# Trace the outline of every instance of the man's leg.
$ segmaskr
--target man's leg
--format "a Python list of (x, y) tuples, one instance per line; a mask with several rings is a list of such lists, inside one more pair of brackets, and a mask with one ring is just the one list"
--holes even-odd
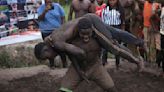
[(146, 50), (146, 60), (148, 61), (149, 56), (148, 58), (149, 52), (149, 39), (150, 37), (148, 35), (149, 27), (144, 27), (143, 31), (144, 37), (144, 41), (145, 43), (144, 44), (146, 48), (145, 52)]
[(102, 61), (103, 67), (107, 62), (108, 54), (108, 50), (107, 52), (104, 48), (103, 50), (102, 57)]
[(96, 64), (93, 68), (92, 66), (92, 72), (90, 76), (89, 74), (90, 79), (94, 81), (97, 85), (104, 89), (104, 91), (111, 92), (117, 92), (117, 90), (111, 77), (110, 76), (107, 71), (101, 64), (97, 63), (97, 66)]
[(67, 64), (66, 55), (63, 53), (61, 53), (59, 54), (62, 61), (63, 67), (64, 68), (68, 67), (67, 66)]
[(116, 65), (116, 68), (119, 69), (120, 60), (120, 56), (118, 55), (115, 56), (116, 60), (116, 64), (115, 62)]
[[(124, 58), (132, 62), (137, 64), (140, 69), (140, 71), (142, 70), (143, 66), (143, 62), (140, 62), (139, 58), (134, 57), (131, 53), (122, 48), (120, 50), (120, 47), (118, 45), (117, 46), (113, 40), (112, 34), (110, 30), (114, 29), (113, 30), (113, 32), (116, 31), (115, 28), (111, 28), (110, 26), (105, 24), (106, 23), (103, 23), (99, 17), (94, 14), (86, 14), (88, 15), (84, 15), (84, 17), (90, 19), (90, 20), (92, 23), (94, 27), (93, 28), (95, 33), (95, 37), (98, 41), (99, 43), (102, 47), (116, 55), (119, 55)], [(138, 40), (134, 35), (126, 33), (127, 36), (125, 36), (117, 35), (123, 38), (116, 38), (118, 39), (116, 40), (121, 39), (122, 43), (123, 42), (139, 45), (139, 46), (141, 45), (142, 46), (144, 42), (142, 40)], [(118, 32), (120, 32), (119, 30)], [(123, 32), (125, 32), (124, 30)], [(123, 35), (123, 33), (121, 34)], [(128, 40), (129, 39), (131, 40)]]
[[(156, 57), (156, 53), (155, 40), (155, 34), (157, 34), (152, 31), (149, 32), (150, 36), (149, 34), (150, 38), (149, 43), (150, 41), (149, 50), (149, 54), (148, 58), (149, 62), (154, 62)], [(152, 29), (151, 28), (151, 30), (152, 30)]]
[[(163, 60), (162, 60), (162, 70), (163, 70), (163, 74), (164, 74), (164, 58), (163, 58)], [(164, 54), (164, 53), (163, 53)], [(164, 56), (163, 56), (164, 57)]]
[(54, 58), (50, 59), (47, 60), (49, 60), (49, 64), (50, 68), (54, 67)]
[(84, 15), (84, 17), (89, 19), (92, 23), (95, 28), (103, 35), (107, 37), (109, 39), (116, 39), (117, 41), (121, 41), (128, 44), (132, 44), (134, 45), (143, 46), (144, 44), (144, 42), (140, 39), (137, 38), (133, 35), (127, 32), (120, 29), (115, 28), (110, 26), (107, 24), (106, 24), (103, 22), (102, 21), (97, 15), (90, 13), (92, 14), (88, 14)]
[(130, 53), (128, 49), (127, 51), (127, 47), (125, 50), (125, 46), (123, 49), (122, 46), (120, 46), (115, 42), (111, 39), (109, 39), (100, 32), (95, 29), (94, 28), (96, 35), (97, 33), (97, 37), (96, 37), (98, 41), (102, 47), (116, 55), (120, 55), (122, 57), (126, 59), (130, 62), (137, 64), (137, 65), (139, 69), (139, 71), (143, 71), (142, 70), (144, 66), (143, 65), (143, 60), (140, 60), (140, 58), (133, 56), (131, 52)]
[(124, 43), (134, 45), (143, 47), (144, 43), (144, 41), (143, 40), (138, 38), (132, 34), (126, 31), (112, 27), (108, 25), (106, 25), (107, 29), (110, 30), (111, 34), (114, 40), (115, 39), (118, 41), (120, 41)]
[(162, 53), (162, 51), (159, 50), (157, 53), (156, 60), (156, 64), (157, 62), (158, 67), (161, 67), (162, 55), (161, 51)]
[(163, 76), (164, 74), (164, 35), (161, 35), (161, 51), (162, 55), (161, 53), (162, 57), (162, 64)]
[(80, 76), (79, 75), (76, 71), (74, 67), (71, 65), (66, 73), (66, 74), (63, 78), (61, 82), (61, 89), (60, 91), (62, 92), (66, 92), (62, 90), (62, 89), (73, 90), (77, 87), (81, 80)]

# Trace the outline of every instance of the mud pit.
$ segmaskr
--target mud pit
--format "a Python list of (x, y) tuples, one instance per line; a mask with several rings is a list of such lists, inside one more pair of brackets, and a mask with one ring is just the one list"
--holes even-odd
[(144, 73), (140, 74), (131, 72), (125, 72), (119, 71), (115, 73), (110, 73), (115, 82), (116, 85), (119, 91), (120, 92), (164, 92), (164, 79), (156, 77), (157, 76), (146, 74), (148, 73)]
[[(50, 69), (46, 66), (36, 66), (38, 67), (34, 67), (7, 69), (3, 70), (5, 69), (0, 70), (0, 92), (56, 92), (59, 87), (60, 82), (61, 78), (65, 73), (65, 71), (68, 69), (56, 69), (52, 70)], [(164, 79), (156, 76), (154, 75), (157, 73), (155, 69), (154, 70), (150, 69), (149, 72), (145, 72), (140, 74), (134, 72), (134, 68), (135, 66), (126, 62), (125, 62), (121, 64), (121, 66), (120, 70), (116, 70), (113, 65), (108, 64), (106, 67), (108, 70), (114, 81), (117, 88), (118, 88), (119, 92), (164, 92)], [(93, 85), (89, 85), (85, 83), (83, 83), (82, 82), (81, 87), (79, 92), (103, 92), (101, 88), (100, 88), (94, 84)], [(154, 71), (155, 73), (152, 72)]]
[[(36, 67), (16, 68), (4, 69), (0, 69), (0, 92), (56, 92), (59, 88), (61, 79), (64, 75), (67, 69), (56, 69), (52, 70), (50, 69), (46, 66), (34, 66)], [(164, 79), (159, 77), (155, 76), (158, 75), (159, 71), (157, 68), (148, 64), (147, 67), (147, 72), (146, 72), (139, 74), (135, 72), (134, 71), (136, 67), (134, 64), (131, 64), (127, 62), (121, 62), (121, 66), (120, 70), (115, 70), (114, 60), (109, 60), (107, 65), (106, 66), (115, 83), (116, 87), (118, 88), (119, 92), (164, 92)], [(33, 49), (34, 45), (38, 42), (32, 42), (28, 43), (25, 43), (12, 45), (0, 49), (3, 50), (3, 49), (11, 54), (8, 54), (13, 58), (15, 58), (11, 60), (18, 59), (20, 60), (18, 61), (23, 61), (30, 64), (37, 65), (38, 64), (33, 64), (34, 62), (38, 63), (37, 62), (33, 54)], [(89, 85), (85, 82), (81, 84), (79, 92), (103, 92), (101, 88), (96, 85), (97, 84), (91, 83), (94, 85)]]

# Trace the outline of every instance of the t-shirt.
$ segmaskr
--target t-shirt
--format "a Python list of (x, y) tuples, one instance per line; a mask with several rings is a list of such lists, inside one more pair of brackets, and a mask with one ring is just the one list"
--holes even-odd
[(97, 15), (101, 17), (102, 11), (106, 6), (106, 4), (102, 4), (101, 6), (96, 6), (96, 15)]
[(151, 16), (152, 10), (152, 4), (147, 1), (146, 1), (144, 5), (144, 9), (143, 13), (144, 19), (144, 26), (149, 27), (150, 25), (150, 21), (149, 21)]
[(151, 23), (150, 24), (150, 19), (153, 13), (155, 13), (155, 12), (157, 9), (159, 5), (158, 3), (149, 3), (147, 0), (144, 5), (143, 15), (144, 19), (144, 26), (149, 27), (150, 27)]
[(107, 6), (107, 7), (103, 9), (102, 13), (102, 17), (101, 17), (103, 22), (109, 25), (116, 26), (120, 26), (123, 21), (124, 23), (124, 16), (123, 18), (124, 15), (123, 10), (113, 9), (109, 9), (109, 6)]
[(160, 31), (161, 34), (164, 35), (164, 6), (161, 10), (161, 14), (160, 18), (161, 18)]
[[(59, 28), (61, 25), (61, 21), (62, 23), (61, 18), (61, 17), (65, 16), (64, 9), (57, 3), (52, 3), (52, 4), (54, 8), (53, 9), (48, 11), (45, 16), (45, 19), (41, 21), (39, 21), (39, 27), (42, 32), (47, 32), (47, 34), (49, 30), (54, 30), (52, 29)], [(42, 14), (44, 11), (46, 7), (44, 3), (43, 5), (42, 5), (37, 9), (38, 15), (38, 16)]]

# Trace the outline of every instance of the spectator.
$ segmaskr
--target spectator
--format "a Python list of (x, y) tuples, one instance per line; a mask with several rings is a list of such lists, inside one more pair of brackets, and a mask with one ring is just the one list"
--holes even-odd
[(156, 55), (156, 48), (159, 46), (155, 43), (157, 43), (158, 40), (159, 42), (159, 38), (156, 38), (160, 35), (158, 34), (159, 28), (159, 21), (158, 21), (159, 19), (157, 13), (158, 15), (157, 10), (159, 6), (159, 4), (154, 2), (152, 1), (154, 0), (147, 0), (146, 2), (145, 0), (143, 13), (144, 21), (144, 27), (143, 31), (144, 35), (145, 46), (147, 49), (146, 48), (147, 55), (146, 53), (147, 59), (147, 61), (151, 61), (149, 62), (155, 61)]
[[(39, 26), (39, 28), (41, 32), (43, 40), (44, 40), (44, 38), (51, 34), (54, 29), (55, 32), (55, 29), (60, 27), (61, 25), (62, 24), (63, 24), (65, 20), (65, 16), (64, 9), (57, 3), (53, 3), (52, 0), (45, 0), (45, 4), (41, 5), (37, 10), (38, 14)], [(54, 65), (54, 58), (48, 61), (50, 61), (50, 67), (53, 67)], [(62, 60), (64, 59), (65, 61), (65, 56)]]
[(101, 17), (102, 11), (106, 6), (106, 3), (105, 5), (104, 0), (95, 0), (97, 1), (96, 12), (95, 11), (96, 15), (97, 15)]
[(159, 67), (160, 67), (162, 62), (162, 73), (161, 74), (163, 78), (164, 76), (164, 2), (160, 3), (162, 4), (161, 13), (161, 17), (160, 15), (161, 20), (160, 24), (161, 22), (160, 29), (161, 43), (161, 49), (158, 54), (157, 57), (156, 63), (157, 62)]
[(72, 0), (72, 2), (70, 8), (69, 15), (68, 16), (68, 20), (72, 20), (73, 12), (75, 13), (75, 18), (81, 17), (82, 16), (88, 13), (94, 13), (94, 11), (92, 11), (92, 6), (91, 8), (92, 4), (90, 0)]
[(52, 0), (45, 0), (45, 4), (41, 5), (37, 10), (38, 13), (39, 27), (41, 31), (43, 40), (46, 36), (47, 36), (52, 33), (52, 32), (55, 28), (59, 28), (61, 25), (62, 24), (64, 23), (65, 18), (65, 14), (63, 8), (57, 3), (52, 3)]
[(91, 13), (95, 13), (96, 11), (96, 7), (95, 0), (90, 0), (91, 4), (90, 8), (91, 7), (90, 9)]
[[(102, 14), (102, 21), (107, 24), (116, 28), (123, 29), (124, 31), (124, 26), (125, 20), (123, 7), (121, 6), (119, 0), (108, 0), (107, 2), (107, 6), (103, 9)], [(105, 50), (104, 52), (103, 50), (103, 54), (102, 59), (104, 65), (107, 61), (107, 58), (108, 54), (106, 53), (109, 53)], [(118, 69), (118, 67), (120, 57), (118, 56), (116, 56), (116, 65)]]
[(1, 10), (0, 13), (0, 26), (3, 25), (7, 22), (8, 18), (6, 15), (7, 14), (4, 14)]

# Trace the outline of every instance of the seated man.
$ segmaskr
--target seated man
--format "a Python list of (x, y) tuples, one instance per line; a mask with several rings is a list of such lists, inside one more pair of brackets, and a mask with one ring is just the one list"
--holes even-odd
[[(85, 80), (88, 80), (83, 76), (86, 74), (88, 79), (92, 79), (105, 90), (109, 91), (110, 92), (116, 92), (115, 87), (114, 89), (114, 84), (110, 77), (100, 63), (100, 47), (104, 47), (113, 52), (114, 51), (116, 51), (115, 54), (119, 54), (124, 57), (128, 56), (127, 60), (128, 59), (137, 64), (140, 69), (142, 68), (141, 62), (137, 58), (133, 57), (130, 53), (123, 49), (119, 49), (121, 48), (116, 44), (114, 42), (111, 38), (106, 37), (94, 27), (93, 22), (89, 20), (88, 19), (88, 17), (84, 17), (78, 19), (74, 21), (72, 21), (64, 25), (59, 29), (58, 30), (54, 35), (53, 33), (44, 41), (49, 43), (48, 44), (48, 45), (44, 43), (39, 43), (35, 48), (35, 54), (37, 58), (44, 59), (48, 58), (55, 57), (57, 53), (54, 52), (62, 52), (67, 54), (71, 60), (72, 61), (72, 65), (71, 67), (66, 74), (66, 79), (65, 76), (62, 82), (62, 87), (64, 87), (68, 88), (72, 90), (75, 90), (75, 86), (77, 86), (77, 84), (81, 78)], [(100, 72), (102, 76), (98, 76), (95, 74), (99, 74)], [(81, 23), (82, 20), (87, 20), (87, 21)], [(94, 15), (89, 15), (90, 17), (94, 17)], [(89, 26), (90, 27), (82, 28), (81, 27)], [(104, 44), (100, 41), (102, 41), (106, 42)], [(89, 34), (89, 37), (84, 35)], [(87, 29), (92, 30), (92, 32), (88, 31), (89, 30)], [(94, 70), (98, 71), (94, 73), (93, 70), (96, 71)], [(69, 83), (67, 78), (68, 76), (69, 78)], [(62, 31), (66, 29), (67, 28), (69, 28), (65, 31)], [(67, 79), (67, 82), (63, 81)], [(91, 24), (93, 25), (91, 26), (88, 25)], [(84, 31), (79, 31), (82, 30), (85, 29)], [(110, 46), (112, 50), (109, 49)], [(104, 45), (108, 45), (106, 46), (102, 46)], [(54, 51), (52, 50), (54, 47)], [(95, 66), (96, 68), (93, 67)], [(93, 31), (93, 35), (92, 34)]]

